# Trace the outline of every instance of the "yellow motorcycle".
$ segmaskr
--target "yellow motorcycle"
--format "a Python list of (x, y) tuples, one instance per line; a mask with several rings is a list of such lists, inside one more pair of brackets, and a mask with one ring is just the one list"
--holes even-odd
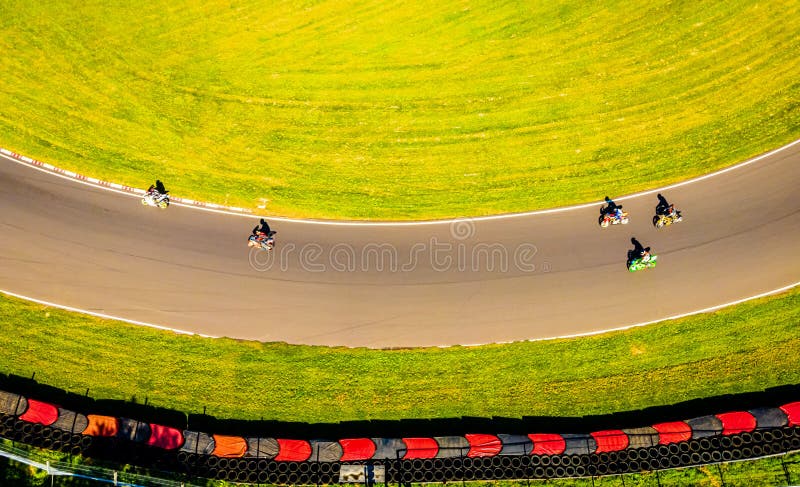
[(673, 210), (670, 214), (666, 215), (657, 215), (653, 217), (653, 223), (656, 228), (662, 228), (670, 225), (674, 223), (682, 222), (682, 216), (677, 211)]

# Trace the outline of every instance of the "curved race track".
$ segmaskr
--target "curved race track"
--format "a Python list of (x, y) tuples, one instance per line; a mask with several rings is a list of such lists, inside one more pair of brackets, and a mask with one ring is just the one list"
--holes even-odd
[[(0, 164), (0, 288), (39, 299), (120, 317), (216, 336), (307, 344), (388, 347), (486, 343), (579, 334), (663, 318), (733, 301), (794, 283), (800, 275), (797, 241), (800, 236), (800, 143), (752, 163), (663, 193), (683, 211), (685, 221), (658, 231), (650, 223), (656, 201), (654, 192), (621, 201), (632, 216), (631, 224), (602, 229), (596, 224), (600, 204), (561, 211), (469, 221), (397, 225), (365, 225), (272, 221), (279, 234), (273, 263), (262, 262), (264, 254), (249, 252), (245, 239), (258, 219), (174, 206), (165, 211), (139, 205), (138, 199), (60, 178), (5, 159)], [(624, 268), (632, 235), (659, 254), (659, 268), (632, 274)]]

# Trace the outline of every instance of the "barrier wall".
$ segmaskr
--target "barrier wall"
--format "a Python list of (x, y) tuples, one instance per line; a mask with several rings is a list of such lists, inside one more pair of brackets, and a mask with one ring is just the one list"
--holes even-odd
[(34, 446), (87, 456), (108, 457), (111, 451), (127, 461), (195, 476), (245, 482), (288, 484), (337, 483), (341, 464), (359, 463), (385, 466), (387, 479), (392, 482), (437, 482), (457, 480), (580, 477), (637, 472), (744, 459), (776, 454), (800, 449), (800, 401), (743, 411), (727, 411), (716, 414), (634, 428), (575, 433), (490, 434), (485, 432), (453, 436), (374, 438), (309, 439), (234, 436), (176, 428), (135, 419), (72, 411), (35, 398), (0, 390), (0, 436)]

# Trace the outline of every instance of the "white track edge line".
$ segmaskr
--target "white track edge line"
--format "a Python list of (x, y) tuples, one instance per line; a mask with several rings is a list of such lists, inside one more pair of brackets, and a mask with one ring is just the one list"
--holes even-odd
[[(667, 317), (649, 321), (632, 324), (619, 327), (588, 332), (543, 338), (524, 339), (520, 341), (532, 342), (585, 337), (627, 330), (642, 327), (661, 322), (679, 319), (699, 314), (715, 311), (749, 301), (777, 294), (791, 289), (800, 285), (800, 281), (779, 288), (726, 303)], [(476, 343), (462, 346), (479, 346), (495, 344), (504, 344), (515, 343), (515, 341), (504, 341), (498, 342)], [(443, 346), (439, 348), (447, 348)]]
[[(800, 281), (782, 287), (726, 303), (663, 318), (619, 327), (582, 333), (542, 338), (534, 338), (520, 340), (465, 344), (412, 347), (413, 348), (448, 348), (456, 346), (473, 347), (488, 345), (498, 345), (525, 342), (535, 342), (586, 337), (627, 330), (642, 327), (660, 322), (669, 321), (718, 310), (753, 300), (784, 292), (800, 285)], [(21, 299), (56, 308), (106, 319), (116, 320), (136, 325), (148, 327), (180, 334), (200, 336), (206, 338), (223, 338), (219, 336), (208, 335), (114, 316), (50, 302), (26, 296), (0, 289), (0, 293)], [(298, 346), (324, 346), (316, 345), (290, 344)], [(362, 346), (345, 346), (349, 348), (365, 348)], [(394, 347), (389, 346), (382, 349), (390, 349)], [(233, 339), (238, 338), (226, 337)]]
[[(132, 188), (132, 191), (126, 191), (105, 185), (95, 183), (79, 178), (73, 178), (57, 172), (52, 171), (46, 168), (31, 164), (0, 152), (0, 157), (46, 174), (64, 179), (68, 181), (86, 185), (97, 189), (104, 190), (130, 197), (138, 198), (144, 195), (145, 191), (137, 188)], [(256, 215), (249, 213), (243, 213), (223, 210), (183, 203), (179, 201), (170, 200), (170, 206), (179, 206), (214, 213), (250, 218), (256, 217)]]
[[(525, 212), (483, 216), (445, 219), (439, 220), (385, 222), (355, 221), (346, 221), (299, 219), (250, 213), (242, 213), (171, 201), (175, 205), (229, 215), (234, 215), (251, 218), (267, 218), (273, 221), (290, 223), (338, 226), (415, 226), (451, 224), (455, 222), (466, 220), (473, 221), (490, 221), (564, 212), (593, 207), (604, 202), (600, 201), (570, 206)], [(623, 201), (691, 184), (724, 174), (747, 166), (792, 147), (800, 143), (800, 138), (785, 145), (732, 166), (684, 181), (665, 186), (614, 198), (618, 201)], [(14, 157), (12, 151), (0, 148), (8, 153), (0, 152), (0, 156), (12, 161), (68, 180), (83, 183), (101, 189), (109, 190), (122, 194), (132, 194), (108, 186), (94, 183), (81, 178), (75, 178), (69, 177)], [(134, 189), (143, 193), (145, 191)]]
[(55, 308), (92, 316), (100, 318), (114, 320), (145, 327), (153, 328), (165, 331), (171, 331), (178, 334), (193, 335), (208, 338), (221, 338), (217, 336), (203, 334), (149, 323), (140, 321), (123, 318), (102, 313), (95, 312), (42, 300), (19, 294), (6, 290), (0, 289), (0, 294), (4, 294), (10, 296)]

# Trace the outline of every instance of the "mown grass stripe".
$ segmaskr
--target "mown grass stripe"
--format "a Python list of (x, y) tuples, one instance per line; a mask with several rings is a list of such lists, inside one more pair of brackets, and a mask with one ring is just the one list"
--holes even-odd
[(0, 5), (0, 47), (4, 89), (0, 91), (0, 144), (77, 173), (145, 188), (155, 176), (168, 182), (174, 194), (192, 199), (254, 209), (267, 198), (267, 212), (298, 217), (418, 219), (514, 212), (597, 200), (602, 194), (622, 194), (675, 182), (738, 162), (800, 137), (798, 93), (800, 7), (793, 1), (610, 2), (574, 5), (557, 2), (421, 2), (403, 6), (374, 1), (317, 2), (308, 5), (218, 0), (203, 3), (154, 1), (116, 5), (69, 0), (61, 3), (10, 0)]
[(724, 394), (755, 391), (800, 381), (800, 342), (795, 331), (800, 318), (800, 290), (796, 289), (782, 295), (764, 298), (712, 313), (594, 337), (482, 346), (380, 351), (376, 350), (298, 346), (185, 336), (74, 314), (7, 297), (0, 297), (0, 367), (4, 372), (27, 376), (36, 373), (37, 380), (73, 391), (90, 390), (93, 397), (124, 399), (146, 395), (152, 404), (195, 413), (206, 407), (210, 415), (248, 419), (265, 418), (290, 421), (327, 422), (363, 419), (438, 418), (469, 416), (574, 416), (612, 413)]

